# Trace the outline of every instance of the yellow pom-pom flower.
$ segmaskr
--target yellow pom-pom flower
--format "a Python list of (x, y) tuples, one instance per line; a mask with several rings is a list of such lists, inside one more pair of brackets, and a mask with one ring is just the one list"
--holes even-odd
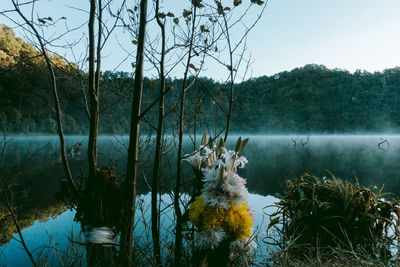
[(199, 226), (204, 207), (204, 199), (201, 197), (197, 197), (196, 199), (191, 205), (189, 212), (189, 217), (191, 221), (194, 225)]
[(226, 232), (230, 232), (235, 234), (236, 238), (243, 240), (250, 237), (253, 224), (250, 214), (248, 211), (248, 207), (247, 203), (243, 202), (239, 205), (234, 205), (226, 209), (216, 209), (209, 206), (205, 203), (203, 197), (198, 197), (192, 204), (189, 211), (189, 215), (191, 222), (201, 229), (206, 229), (208, 230), (217, 227), (223, 227)]
[(241, 205), (236, 205), (232, 206), (228, 209), (226, 217), (226, 221), (229, 226), (229, 229), (234, 232), (237, 238), (243, 240), (250, 237), (253, 224), (250, 214), (248, 211), (248, 207), (247, 203), (243, 202), (242, 201)]

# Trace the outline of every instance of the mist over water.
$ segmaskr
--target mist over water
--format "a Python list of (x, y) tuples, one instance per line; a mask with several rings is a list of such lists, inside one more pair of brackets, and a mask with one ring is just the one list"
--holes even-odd
[[(400, 195), (400, 175), (398, 169), (400, 158), (400, 135), (250, 135), (242, 134), (242, 138), (251, 138), (242, 155), (248, 159), (248, 163), (244, 169), (239, 169), (240, 175), (246, 179), (250, 194), (249, 203), (256, 211), (257, 225), (266, 226), (269, 220), (263, 218), (263, 207), (271, 204), (278, 199), (273, 197), (283, 193), (286, 179), (299, 179), (304, 172), (320, 177), (333, 175), (351, 181), (358, 181), (365, 186), (374, 185), (380, 187), (385, 184), (384, 191)], [(21, 175), (14, 178), (18, 189), (25, 193), (17, 202), (19, 215), (29, 242), (34, 247), (48, 243), (47, 231), (56, 233), (60, 243), (67, 242), (66, 233), (77, 226), (73, 221), (73, 212), (64, 210), (62, 203), (55, 200), (54, 194), (60, 189), (60, 181), (64, 176), (60, 157), (58, 136), (18, 136), (9, 138), (6, 157), (6, 171), (10, 176), (20, 171)], [(124, 178), (128, 140), (128, 136), (101, 136), (99, 140), (99, 166), (116, 166), (119, 177)], [(143, 136), (141, 153), (143, 161), (139, 172), (141, 176), (137, 182), (138, 191), (146, 200), (149, 191), (148, 184), (151, 178), (153, 154), (151, 150), (147, 149), (146, 142), (153, 142)], [(163, 163), (163, 171), (161, 179), (161, 186), (164, 193), (170, 192), (174, 184), (176, 157), (175, 144), (166, 136), (167, 154)], [(83, 143), (81, 156), (68, 158), (75, 178), (79, 180), (81, 169), (85, 175), (87, 160), (86, 156), (87, 136), (66, 136), (67, 148), (79, 141)], [(25, 255), (8, 236), (3, 236), (0, 248), (0, 254), (9, 256), (10, 262), (18, 261), (18, 255)], [(190, 165), (184, 162), (184, 187), (190, 188), (193, 175)], [(185, 136), (184, 153), (191, 153), (194, 148), (191, 137)], [(239, 135), (232, 134), (227, 143), (227, 147), (233, 149)], [(196, 147), (200, 145), (200, 140), (196, 140)]]
[[(373, 185), (380, 186), (384, 184), (393, 193), (400, 194), (400, 175), (398, 171), (398, 165), (400, 161), (400, 135), (263, 135), (250, 135), (242, 134), (243, 138), (250, 138), (248, 145), (242, 153), (249, 161), (245, 169), (239, 169), (241, 176), (247, 179), (249, 191), (265, 195), (283, 192), (285, 179), (297, 179), (305, 172), (321, 177), (334, 175), (344, 179), (353, 181), (358, 180), (361, 184), (366, 186)], [(41, 176), (40, 180), (51, 179), (56, 183), (63, 175), (60, 158), (58, 138), (54, 136), (20, 136), (13, 137), (7, 148), (8, 153), (6, 159), (10, 171), (19, 171), (22, 167), (27, 173), (26, 180), (33, 176)], [(101, 136), (99, 140), (99, 167), (106, 166), (115, 166), (119, 176), (123, 179), (126, 168), (126, 152), (129, 137), (125, 136)], [(167, 154), (164, 159), (162, 181), (164, 190), (169, 191), (172, 185), (175, 176), (176, 144), (167, 135), (165, 143), (167, 147)], [(142, 176), (138, 182), (138, 190), (142, 193), (148, 193), (145, 177), (151, 177), (153, 154), (146, 142), (152, 143), (154, 139), (142, 137)], [(81, 170), (86, 171), (86, 156), (87, 136), (71, 136), (66, 138), (68, 148), (78, 141), (83, 143), (81, 156), (74, 158), (70, 158), (70, 164), (75, 175), (80, 175)], [(190, 137), (185, 135), (184, 153), (191, 153), (195, 148)], [(189, 164), (183, 163), (186, 180), (189, 184), (192, 173)], [(232, 134), (228, 140), (227, 147), (233, 149), (239, 135)], [(198, 136), (196, 143), (196, 148), (201, 144)]]
[(320, 177), (333, 175), (351, 181), (359, 181), (363, 186), (375, 185), (379, 187), (385, 184), (387, 191), (398, 194), (400, 190), (400, 176), (398, 171), (398, 163), (400, 159), (400, 135), (255, 135), (250, 137), (250, 142), (243, 154), (248, 158), (249, 162), (242, 174), (247, 178), (249, 188), (263, 194), (281, 193), (284, 188), (284, 180), (289, 179), (296, 179), (306, 172)]

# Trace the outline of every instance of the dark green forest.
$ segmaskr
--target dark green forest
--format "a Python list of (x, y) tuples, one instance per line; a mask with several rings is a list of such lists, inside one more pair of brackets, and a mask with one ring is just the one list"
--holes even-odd
[[(400, 129), (400, 68), (387, 69), (382, 72), (371, 73), (364, 71), (349, 72), (341, 69), (329, 69), (322, 65), (312, 64), (270, 76), (252, 78), (235, 85), (235, 100), (233, 114), (232, 130), (236, 132), (301, 133), (347, 133), (376, 131), (381, 132), (396, 131)], [(50, 80), (44, 60), (34, 46), (17, 37), (12, 29), (2, 25), (0, 31), (0, 121), (7, 133), (18, 134), (39, 133), (52, 134), (56, 132), (56, 125), (54, 120), (53, 99), (50, 87)], [(86, 110), (87, 89), (87, 75), (73, 63), (69, 62), (54, 54), (52, 59), (56, 72), (66, 134), (87, 134), (89, 122)], [(132, 73), (104, 71), (101, 76), (100, 134), (125, 134), (129, 132), (130, 107), (132, 97), (130, 93), (133, 81)], [(227, 112), (229, 91), (228, 85), (203, 77), (196, 80), (188, 95), (186, 117), (188, 122), (186, 127), (215, 128), (221, 127)], [(178, 89), (183, 80), (170, 77), (167, 81), (167, 86), (172, 88), (166, 97), (167, 125), (166, 130), (173, 129), (177, 118)], [(145, 78), (144, 83), (143, 109), (147, 108), (158, 96), (158, 79)], [(144, 131), (151, 129), (157, 118), (157, 111), (155, 107), (147, 114), (143, 123)]]

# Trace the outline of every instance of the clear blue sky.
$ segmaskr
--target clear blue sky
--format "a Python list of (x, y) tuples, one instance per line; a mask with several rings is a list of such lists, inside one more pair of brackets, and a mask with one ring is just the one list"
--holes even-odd
[[(322, 64), (332, 68), (343, 68), (352, 71), (363, 69), (370, 71), (382, 70), (400, 65), (400, 0), (305, 0), (272, 0), (263, 19), (254, 32), (263, 32), (259, 41), (254, 43), (251, 49), (258, 59), (253, 66), (257, 75), (270, 74), (304, 65), (310, 63)], [(257, 35), (252, 35), (253, 42), (257, 40)]]
[[(252, 54), (254, 62), (251, 68), (254, 76), (271, 75), (286, 70), (312, 63), (325, 65), (330, 68), (339, 68), (346, 69), (352, 72), (358, 69), (364, 69), (371, 72), (393, 67), (400, 66), (400, 0), (394, 0), (270, 0), (262, 19), (252, 32), (248, 42), (248, 52)], [(87, 17), (84, 13), (65, 7), (66, 5), (83, 7), (87, 9), (89, 1), (79, 0), (41, 0), (38, 6), (41, 16), (66, 17), (70, 23), (75, 24), (84, 23)], [(103, 62), (103, 70), (114, 69), (123, 56), (114, 40), (111, 40), (105, 50), (105, 58)], [(219, 79), (224, 78), (218, 70), (219, 66), (214, 66), (210, 64), (204, 75)], [(118, 69), (125, 71), (131, 71), (129, 60)], [(181, 0), (174, 0), (174, 8), (178, 7)], [(5, 19), (1, 16), (0, 23), (6, 23)], [(8, 2), (8, 0), (1, 0), (2, 4)]]

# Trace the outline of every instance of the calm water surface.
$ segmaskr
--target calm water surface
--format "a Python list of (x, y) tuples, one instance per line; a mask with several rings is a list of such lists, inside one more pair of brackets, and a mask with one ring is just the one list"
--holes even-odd
[[(250, 192), (249, 204), (256, 212), (256, 227), (262, 232), (269, 223), (263, 208), (277, 201), (280, 194), (284, 192), (285, 180), (298, 178), (305, 172), (322, 177), (332, 175), (353, 181), (357, 180), (363, 185), (385, 186), (386, 190), (396, 194), (400, 194), (400, 175), (398, 169), (400, 158), (400, 135), (367, 135), (277, 136), (257, 136), (250, 136), (250, 141), (243, 154), (250, 161), (245, 168), (239, 170), (240, 175), (245, 178)], [(39, 252), (40, 248), (53, 245), (59, 248), (64, 248), (71, 234), (78, 236), (81, 230), (79, 224), (73, 221), (76, 211), (66, 209), (64, 205), (55, 199), (55, 193), (59, 190), (60, 180), (63, 176), (57, 137), (37, 136), (35, 137), (10, 137), (7, 147), (5, 176), (12, 177), (15, 192), (14, 201), (23, 231), (24, 237), (30, 249)], [(0, 263), (9, 266), (22, 266), (30, 262), (18, 241), (12, 238), (14, 229), (6, 211), (0, 207), (0, 221), (2, 225), (0, 232)], [(99, 148), (99, 166), (116, 166), (119, 175), (122, 179), (125, 171), (126, 148), (128, 139), (124, 137), (107, 137), (100, 137)], [(151, 175), (151, 153), (143, 138), (142, 155), (144, 160), (138, 185), (138, 189), (145, 207), (149, 202), (149, 193), (147, 181)], [(169, 192), (173, 184), (176, 149), (167, 139), (168, 155), (163, 163), (162, 188), (165, 193)], [(83, 142), (83, 151), (79, 157), (70, 158), (71, 169), (78, 180), (81, 173), (85, 176), (86, 168), (86, 155), (87, 137), (73, 136), (66, 139), (69, 147), (78, 141)], [(184, 162), (186, 182), (189, 185), (192, 175), (189, 165)], [(163, 222), (163, 227), (167, 228), (171, 223), (172, 211), (168, 211)], [(188, 138), (186, 138), (185, 153), (189, 153), (194, 149)], [(135, 235), (144, 235), (145, 229), (139, 225), (135, 231)], [(238, 136), (231, 136), (227, 146), (233, 147)], [(171, 201), (168, 193), (162, 196), (165, 206)], [(148, 209), (143, 212), (148, 215), (150, 211)]]

